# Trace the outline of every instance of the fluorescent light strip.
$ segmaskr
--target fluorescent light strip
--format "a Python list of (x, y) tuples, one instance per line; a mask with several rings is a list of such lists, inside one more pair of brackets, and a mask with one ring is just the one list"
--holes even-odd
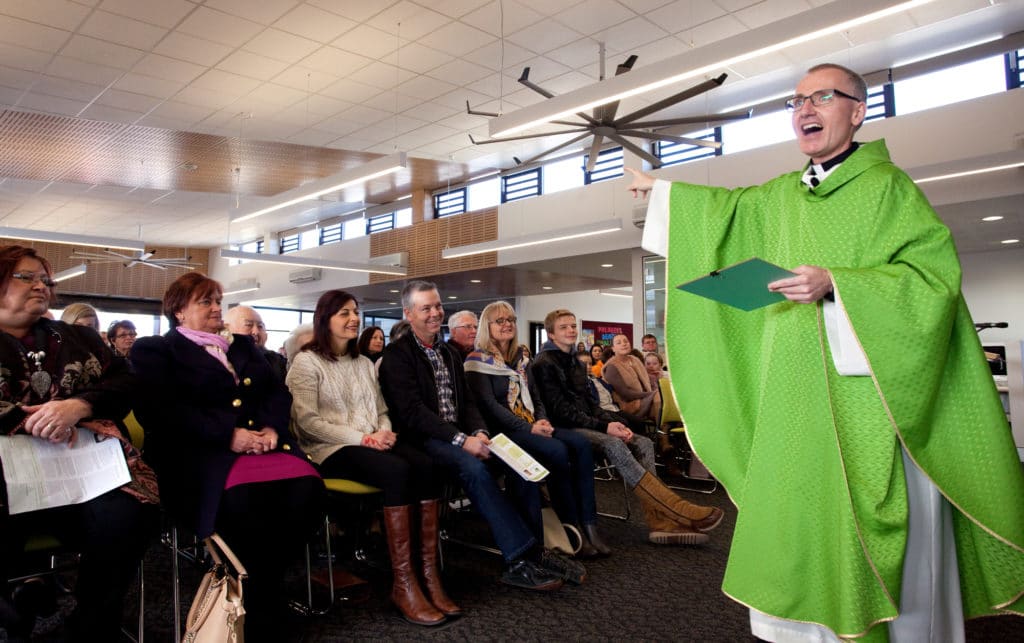
[(276, 255), (221, 249), (220, 256), (225, 259), (238, 259), (256, 262), (307, 267), (316, 267), (326, 269), (385, 274), (403, 276), (407, 275), (407, 269), (403, 267), (396, 267), (392, 266), (350, 263), (285, 255)]
[(60, 244), (107, 248), (112, 248), (145, 251), (146, 247), (144, 242), (115, 238), (109, 238), (35, 230), (4, 227), (0, 227), (0, 237), (24, 240), (47, 242)]
[(277, 196), (278, 203), (232, 219), (231, 223), (241, 222), (306, 201), (315, 199), (325, 194), (339, 191), (347, 187), (368, 181), (407, 168), (407, 157), (403, 151), (374, 160), (357, 168), (350, 169), (287, 191)]
[(634, 297), (632, 291), (627, 291), (611, 289), (599, 289), (598, 293), (602, 295), (619, 297), (630, 298)]
[(953, 173), (946, 174), (930, 177), (915, 179), (915, 183), (919, 184), (962, 177), (970, 176), (1015, 168), (1024, 166), (1024, 161), (1007, 164)]
[(87, 264), (83, 263), (59, 272), (53, 275), (53, 280), (56, 282), (64, 281), (86, 273), (87, 271)]
[(257, 291), (260, 287), (259, 282), (254, 278), (247, 278), (229, 284), (228, 289), (222, 293), (223, 296), (227, 296)]
[[(861, 0), (857, 2), (833, 2), (774, 23), (718, 41), (691, 51), (630, 72), (492, 119), (489, 123), (489, 133), (492, 138), (507, 136), (611, 102), (616, 101), (720, 70), (724, 68), (875, 21), (928, 4), (931, 0), (913, 0), (895, 3), (891, 0)], [(727, 53), (738, 50), (744, 52), (733, 56)]]
[(442, 259), (451, 259), (491, 252), (518, 248), (549, 243), (618, 231), (622, 231), (622, 221), (618, 218), (569, 228), (525, 235), (504, 240), (496, 240), (456, 247), (443, 249), (441, 255)]

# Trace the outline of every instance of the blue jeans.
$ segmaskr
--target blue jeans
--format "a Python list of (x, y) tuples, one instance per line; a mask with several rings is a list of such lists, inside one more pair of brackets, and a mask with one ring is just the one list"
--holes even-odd
[(478, 459), (461, 448), (448, 442), (431, 438), (425, 442), (424, 449), (438, 465), (454, 471), (473, 505), (488, 523), (497, 545), (506, 561), (510, 562), (520, 558), (538, 542), (521, 516), (501, 491), (495, 481), (489, 466), (492, 461), (506, 473), (506, 484), (509, 494), (521, 511), (540, 515), (540, 496), (537, 484), (525, 481), (493, 456), (486, 462)]
[(592, 447), (587, 439), (572, 429), (556, 428), (551, 438), (537, 435), (524, 431), (508, 432), (509, 438), (533, 456), (551, 472), (545, 481), (551, 498), (553, 507), (561, 520), (571, 524), (595, 524), (597, 518), (594, 485), (594, 468)]

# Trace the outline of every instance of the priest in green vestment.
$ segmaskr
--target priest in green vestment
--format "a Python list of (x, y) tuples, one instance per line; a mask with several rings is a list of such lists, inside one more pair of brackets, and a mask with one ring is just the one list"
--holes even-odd
[(767, 285), (786, 300), (749, 313), (669, 287), (666, 333), (669, 370), (694, 450), (726, 488), (739, 513), (723, 586), (725, 594), (750, 608), (752, 633), (769, 641), (891, 640), (963, 641), (963, 618), (1000, 613), (1024, 614), (1024, 478), (1007, 422), (961, 291), (961, 270), (951, 235), (911, 179), (891, 162), (884, 140), (857, 145), (852, 138), (865, 118), (866, 85), (856, 73), (834, 64), (811, 68), (788, 103), (800, 150), (810, 158), (807, 167), (751, 188), (729, 189), (661, 181), (631, 169), (633, 194), (650, 195), (643, 247), (668, 257), (668, 283), (675, 285), (755, 256), (787, 268), (796, 275)]

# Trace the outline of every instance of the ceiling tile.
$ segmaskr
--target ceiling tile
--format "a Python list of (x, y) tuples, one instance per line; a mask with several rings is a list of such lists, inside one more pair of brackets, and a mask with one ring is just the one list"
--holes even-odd
[(259, 80), (212, 68), (192, 82), (192, 86), (237, 96), (241, 96), (247, 94), (257, 88), (261, 84)]
[(501, 68), (507, 69), (518, 66), (522, 62), (536, 55), (535, 53), (512, 43), (507, 40), (503, 42), (496, 40), (463, 57), (466, 59), (494, 70)]
[(95, 11), (79, 29), (79, 33), (125, 46), (148, 51), (167, 33), (166, 29), (125, 17), (103, 11)]
[(256, 2), (249, 0), (206, 0), (205, 5), (212, 8), (237, 17), (243, 17), (248, 20), (255, 21), (265, 25), (271, 24), (299, 4), (301, 0), (260, 0)]
[(155, 54), (149, 54), (133, 67), (132, 73), (164, 78), (174, 81), (184, 83), (190, 82), (205, 71), (207, 67), (186, 61)]
[(184, 83), (133, 73), (127, 73), (116, 81), (113, 87), (128, 92), (145, 95), (159, 99), (164, 99), (168, 98), (184, 87)]
[(393, 89), (396, 85), (406, 81), (417, 75), (413, 72), (380, 62), (375, 62), (349, 75), (348, 78), (366, 84), (384, 89)]
[(306, 129), (298, 132), (287, 138), (287, 142), (302, 145), (308, 145), (321, 147), (338, 138), (338, 134), (312, 129)]
[(397, 91), (401, 94), (414, 97), (424, 101), (428, 101), (432, 99), (445, 94), (455, 89), (456, 85), (426, 76), (418, 76), (398, 86)]
[(96, 102), (104, 105), (141, 113), (147, 113), (162, 101), (161, 100), (147, 95), (113, 89), (109, 89), (97, 98)]
[(74, 35), (62, 51), (61, 55), (79, 59), (84, 61), (121, 69), (129, 69), (144, 55), (144, 51), (81, 35)]
[(409, 109), (409, 115), (435, 123), (449, 117), (459, 111), (449, 106), (440, 104), (433, 102), (421, 102), (414, 107)]
[(284, 85), (308, 94), (318, 92), (333, 84), (339, 80), (339, 76), (296, 66), (287, 69), (272, 80), (277, 84)]
[(352, 106), (355, 103), (340, 99), (319, 94), (314, 94), (306, 96), (292, 106), (293, 110), (308, 114), (310, 118), (310, 122), (317, 122), (313, 119), (318, 119), (334, 115)]
[(351, 120), (365, 124), (372, 124), (392, 116), (393, 115), (385, 111), (370, 108), (360, 105), (356, 105), (351, 108), (342, 112), (339, 116), (346, 119)]
[(208, 108), (214, 110), (222, 109), (236, 101), (238, 97), (229, 93), (202, 88), (194, 85), (189, 85), (177, 93), (174, 97), (175, 102), (180, 102), (196, 106)]
[(0, 65), (0, 84), (10, 88), (23, 89), (28, 89), (36, 80), (39, 76), (35, 73)]
[(451, 61), (453, 57), (449, 54), (418, 43), (407, 43), (397, 50), (386, 56), (380, 58), (380, 60), (392, 65), (399, 65), (402, 69), (418, 73), (424, 73)]
[[(201, 7), (189, 15), (179, 27), (180, 31), (197, 37), (235, 47), (241, 46), (252, 38), (264, 28), (260, 24), (232, 15), (204, 7)], [(255, 7), (261, 3), (246, 3)]]
[(293, 64), (304, 58), (320, 47), (317, 42), (273, 28), (269, 28), (254, 37), (244, 45), (243, 49), (288, 62)]
[(546, 16), (552, 16), (573, 6), (578, 4), (583, 0), (519, 0), (523, 4)]
[[(359, 102), (359, 104), (378, 109), (393, 114), (397, 112), (402, 112), (411, 111), (413, 107), (418, 107), (422, 104), (421, 99), (402, 94), (397, 94), (393, 91), (386, 90), (369, 99)], [(409, 115), (420, 116), (414, 113)]]
[(132, 124), (141, 118), (145, 112), (137, 112), (101, 104), (99, 103), (93, 103), (78, 115), (86, 119), (117, 123)]
[(506, 38), (511, 42), (536, 53), (543, 53), (563, 46), (581, 38), (581, 34), (555, 21), (541, 21), (541, 22), (512, 34)]
[(444, 16), (434, 11), (405, 0), (400, 1), (366, 21), (370, 25), (394, 35), (398, 35), (405, 41), (416, 40), (436, 30), (450, 20)]
[(23, 47), (0, 43), (0, 59), (8, 66), (28, 71), (39, 72), (43, 70), (51, 59), (52, 54), (45, 52), (38, 51)]
[(137, 0), (104, 0), (100, 9), (116, 14), (167, 28), (173, 27), (185, 17), (188, 13), (196, 8), (195, 4), (186, 0), (161, 0), (157, 2), (142, 3)]
[(463, 87), (442, 96), (436, 98), (432, 101), (447, 106), (464, 111), (467, 100), (474, 110), (478, 105), (491, 100), (490, 96)]
[(731, 12), (735, 12), (760, 3), (763, 0), (714, 0), (714, 4), (716, 4), (726, 11)]
[(372, 2), (349, 1), (340, 3), (339, 0), (307, 0), (307, 3), (327, 11), (338, 14), (360, 23), (365, 21), (372, 16), (384, 10), (388, 7), (398, 2), (398, 0), (376, 0)]
[(85, 83), (76, 80), (59, 78), (50, 76), (40, 75), (32, 87), (32, 92), (80, 101), (88, 102), (93, 100), (103, 92), (104, 86)]
[(585, 3), (579, 4), (557, 14), (556, 19), (562, 23), (570, 26), (575, 30), (587, 35), (598, 34), (614, 26), (630, 20), (637, 16), (634, 12), (627, 9), (614, 0), (589, 0)]
[(340, 16), (307, 4), (301, 4), (275, 22), (273, 26), (287, 32), (322, 43), (328, 43), (337, 38), (342, 34), (356, 26), (356, 22)]
[(49, 75), (78, 80), (92, 84), (106, 86), (118, 79), (124, 72), (118, 69), (114, 69), (103, 65), (95, 64), (64, 56), (57, 56), (52, 62), (48, 68)]
[[(670, 35), (667, 32), (642, 17), (638, 17), (614, 26), (604, 32), (603, 37), (608, 51), (621, 52), (645, 45), (656, 39)], [(609, 59), (606, 68), (608, 76), (614, 76), (615, 67), (620, 61), (613, 61)]]
[(226, 58), (217, 64), (218, 69), (266, 81), (272, 78), (288, 67), (287, 63), (273, 59), (251, 52), (239, 49), (233, 52)]
[(398, 40), (393, 34), (362, 24), (347, 32), (332, 43), (333, 46), (364, 56), (372, 58), (380, 58), (398, 49)]
[(232, 48), (223, 44), (206, 39), (195, 37), (176, 31), (170, 34), (153, 49), (155, 53), (185, 61), (209, 67), (217, 64), (232, 52)]
[[(551, 51), (547, 55), (548, 57), (570, 67), (575, 68), (594, 63), (599, 61), (600, 52), (598, 41), (590, 38), (582, 38), (567, 45)], [(608, 68), (613, 68), (609, 60)]]
[[(15, 106), (23, 93), (22, 90), (7, 87), (0, 84), (0, 105), (7, 106)], [(0, 185), (2, 185), (2, 180), (0, 180)]]
[(332, 133), (334, 138), (355, 132), (361, 130), (365, 127), (365, 123), (361, 123), (353, 120), (350, 120), (335, 116), (323, 120), (317, 123), (315, 127), (320, 131), (324, 131)]
[(480, 126), (486, 125), (489, 119), (485, 117), (469, 114), (464, 111), (462, 111), (437, 121), (438, 124), (446, 126), (461, 132), (465, 132)]
[(506, 0), (500, 7), (498, 2), (489, 2), (467, 15), (461, 18), (461, 22), (471, 25), (492, 35), (500, 37), (520, 30), (541, 20), (543, 16), (539, 13), (513, 0)]
[(89, 12), (88, 8), (82, 6), (66, 0), (5, 0), (0, 7), (0, 15), (6, 15), (13, 16), (39, 24), (43, 24), (73, 32)]
[(446, 81), (455, 85), (466, 85), (480, 79), (495, 73), (491, 70), (463, 59), (456, 59), (448, 63), (432, 70), (427, 73), (431, 77)]
[(714, 3), (708, 2), (694, 2), (690, 0), (677, 0), (652, 12), (645, 17), (666, 31), (673, 33), (691, 29), (725, 15), (726, 11)]
[[(521, 64), (523, 68), (530, 67), (529, 79), (535, 83), (539, 84), (549, 79), (571, 71), (571, 68), (556, 61), (550, 57), (544, 56), (538, 56), (525, 61)], [(517, 83), (514, 87), (519, 88), (524, 86)], [(519, 74), (515, 76), (518, 78)]]
[(639, 15), (643, 15), (672, 2), (672, 0), (627, 0), (623, 3)]
[(809, 8), (805, 2), (798, 0), (764, 0), (745, 9), (737, 11), (733, 14), (748, 28), (753, 29), (797, 14)]
[(19, 108), (35, 110), (54, 114), (58, 114), (70, 116), (77, 116), (82, 109), (84, 109), (87, 103), (79, 101), (74, 101), (41, 94), (29, 93), (23, 96), (19, 104)]
[(248, 95), (246, 99), (264, 102), (282, 107), (293, 105), (304, 99), (308, 93), (273, 83), (265, 83)]
[(321, 91), (322, 94), (357, 104), (381, 93), (381, 88), (380, 88), (356, 81), (350, 78), (344, 78), (333, 85)]
[(372, 63), (374, 59), (331, 46), (323, 46), (301, 61), (301, 66), (314, 70), (332, 74), (338, 77), (344, 77)]
[(741, 33), (745, 30), (742, 24), (733, 15), (726, 15), (698, 26), (691, 30), (684, 30), (675, 35), (686, 44), (695, 47), (703, 46)]
[(10, 17), (0, 16), (0, 41), (9, 44), (54, 53), (58, 51), (71, 36), (70, 32)]
[(461, 56), (482, 47), (493, 40), (494, 36), (473, 27), (457, 22), (450, 22), (421, 38), (420, 42), (436, 49), (455, 56)]

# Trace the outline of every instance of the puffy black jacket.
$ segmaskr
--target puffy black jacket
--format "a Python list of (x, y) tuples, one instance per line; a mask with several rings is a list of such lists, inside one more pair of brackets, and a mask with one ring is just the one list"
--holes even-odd
[(586, 367), (571, 353), (565, 352), (549, 341), (544, 344), (536, 358), (530, 365), (530, 377), (545, 407), (549, 421), (555, 426), (588, 428), (600, 431), (606, 431), (608, 423), (619, 420), (600, 408), (588, 393), (588, 381)]

